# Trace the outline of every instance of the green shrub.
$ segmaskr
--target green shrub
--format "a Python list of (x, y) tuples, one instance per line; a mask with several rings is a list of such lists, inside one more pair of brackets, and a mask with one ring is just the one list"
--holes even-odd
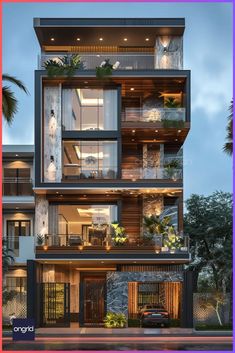
[(104, 326), (107, 328), (122, 328), (126, 326), (127, 322), (126, 316), (122, 313), (118, 313), (108, 312), (104, 320)]
[(164, 128), (183, 128), (184, 126), (184, 121), (182, 120), (176, 120), (168, 119), (164, 119), (163, 121), (162, 119), (162, 124)]
[(218, 324), (219, 325), (205, 324), (199, 324), (195, 326), (195, 329), (198, 330), (202, 331), (217, 330), (231, 330), (233, 329), (232, 324), (226, 324), (222, 325), (222, 326)]

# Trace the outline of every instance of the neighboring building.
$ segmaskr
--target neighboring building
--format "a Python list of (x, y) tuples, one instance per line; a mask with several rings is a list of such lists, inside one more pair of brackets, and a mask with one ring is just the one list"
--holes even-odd
[[(141, 307), (146, 304), (163, 303), (173, 319), (179, 319), (183, 327), (192, 327), (192, 272), (184, 270), (184, 265), (189, 263), (190, 259), (188, 238), (183, 236), (183, 144), (190, 128), (190, 71), (183, 69), (183, 36), (185, 25), (184, 19), (36, 19), (33, 24), (41, 49), (39, 68), (35, 73), (35, 222), (34, 227), (35, 251), (27, 262), (28, 293), (27, 298), (28, 317), (34, 317), (38, 326), (68, 326), (73, 322), (85, 326), (102, 325), (106, 311), (123, 312), (130, 318), (136, 318)], [(182, 238), (176, 249), (166, 248), (166, 238), (160, 235), (149, 241), (142, 217), (152, 215), (170, 215), (172, 222)], [(73, 53), (79, 53), (84, 66), (72, 76), (49, 77), (43, 65), (47, 60), (67, 56), (69, 61)], [(106, 58), (117, 67), (109, 77), (97, 78), (96, 69)], [(118, 245), (113, 238), (114, 230), (111, 224), (116, 221), (124, 227), (128, 237), (124, 245)]]
[(3, 308), (3, 321), (9, 324), (9, 317), (13, 312), (18, 317), (25, 317), (27, 310), (26, 302), (27, 286), (27, 260), (35, 258), (34, 229), (34, 218), (35, 208), (33, 188), (34, 170), (33, 160), (34, 158), (34, 145), (4, 145), (2, 151), (3, 199), (2, 197), (3, 215), (2, 227), (4, 240), (3, 244), (6, 248), (10, 249), (9, 254), (15, 258), (14, 266), (10, 266), (9, 270), (6, 276), (4, 284), (9, 291), (14, 290), (18, 294)]

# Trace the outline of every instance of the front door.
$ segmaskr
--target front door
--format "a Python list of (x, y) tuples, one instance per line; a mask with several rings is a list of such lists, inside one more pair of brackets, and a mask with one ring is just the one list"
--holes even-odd
[(99, 326), (103, 325), (103, 322), (105, 314), (105, 295), (106, 297), (105, 289), (106, 279), (105, 274), (97, 274), (93, 275), (85, 274), (84, 273), (82, 281), (82, 294), (81, 311), (82, 315), (81, 320), (81, 324), (85, 326)]

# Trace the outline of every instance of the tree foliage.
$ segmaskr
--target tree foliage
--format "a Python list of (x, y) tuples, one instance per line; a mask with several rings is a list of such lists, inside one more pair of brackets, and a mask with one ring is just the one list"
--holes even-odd
[(191, 269), (199, 272), (206, 269), (212, 273), (213, 283), (213, 287), (218, 291), (223, 290), (223, 292), (230, 291), (232, 283), (232, 195), (228, 193), (216, 191), (210, 196), (202, 196), (193, 194), (186, 202), (187, 213), (185, 214), (184, 221), (184, 232), (190, 236), (192, 262), (190, 265)]
[[(12, 90), (9, 85), (4, 85), (2, 88), (2, 109), (3, 115), (8, 125), (11, 125), (13, 121), (14, 117), (18, 110), (18, 102)], [(22, 90), (27, 94), (28, 94), (28, 92), (24, 84), (20, 80), (13, 76), (11, 76), (7, 74), (3, 74), (2, 76), (2, 80), (10, 83), (16, 86)]]
[(228, 154), (228, 155), (232, 155), (233, 151), (233, 99), (229, 108), (230, 115), (229, 113), (228, 120), (226, 129), (227, 133), (226, 138), (226, 143), (225, 143), (223, 148), (224, 152)]

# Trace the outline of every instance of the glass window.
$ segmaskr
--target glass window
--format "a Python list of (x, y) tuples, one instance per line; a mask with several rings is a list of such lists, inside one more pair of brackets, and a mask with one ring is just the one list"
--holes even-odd
[(102, 179), (113, 179), (117, 177), (117, 141), (95, 141), (64, 141), (64, 167), (63, 169), (64, 179), (74, 178), (75, 177), (79, 179), (87, 179), (91, 178)]
[(30, 177), (30, 168), (4, 168), (4, 169), (3, 192), (5, 196), (19, 196), (23, 195), (25, 196), (29, 195), (32, 195), (32, 185)]
[[(58, 229), (57, 234), (59, 234), (59, 238), (56, 240), (60, 241), (60, 244), (69, 245), (80, 245), (80, 243), (87, 245), (103, 245), (110, 233), (111, 232), (110, 225), (112, 222), (117, 221), (117, 205), (103, 205), (91, 204), (85, 205), (79, 204), (77, 205), (59, 205), (57, 211), (60, 216), (66, 221), (66, 227), (60, 223), (60, 219), (57, 220), (58, 224)], [(53, 222), (56, 220), (50, 219), (49, 222)], [(54, 214), (51, 213), (52, 219)]]
[(67, 88), (62, 90), (62, 105), (63, 125), (63, 129), (72, 131), (77, 130), (87, 131), (88, 130), (117, 130), (117, 90), (88, 89), (78, 88)]

